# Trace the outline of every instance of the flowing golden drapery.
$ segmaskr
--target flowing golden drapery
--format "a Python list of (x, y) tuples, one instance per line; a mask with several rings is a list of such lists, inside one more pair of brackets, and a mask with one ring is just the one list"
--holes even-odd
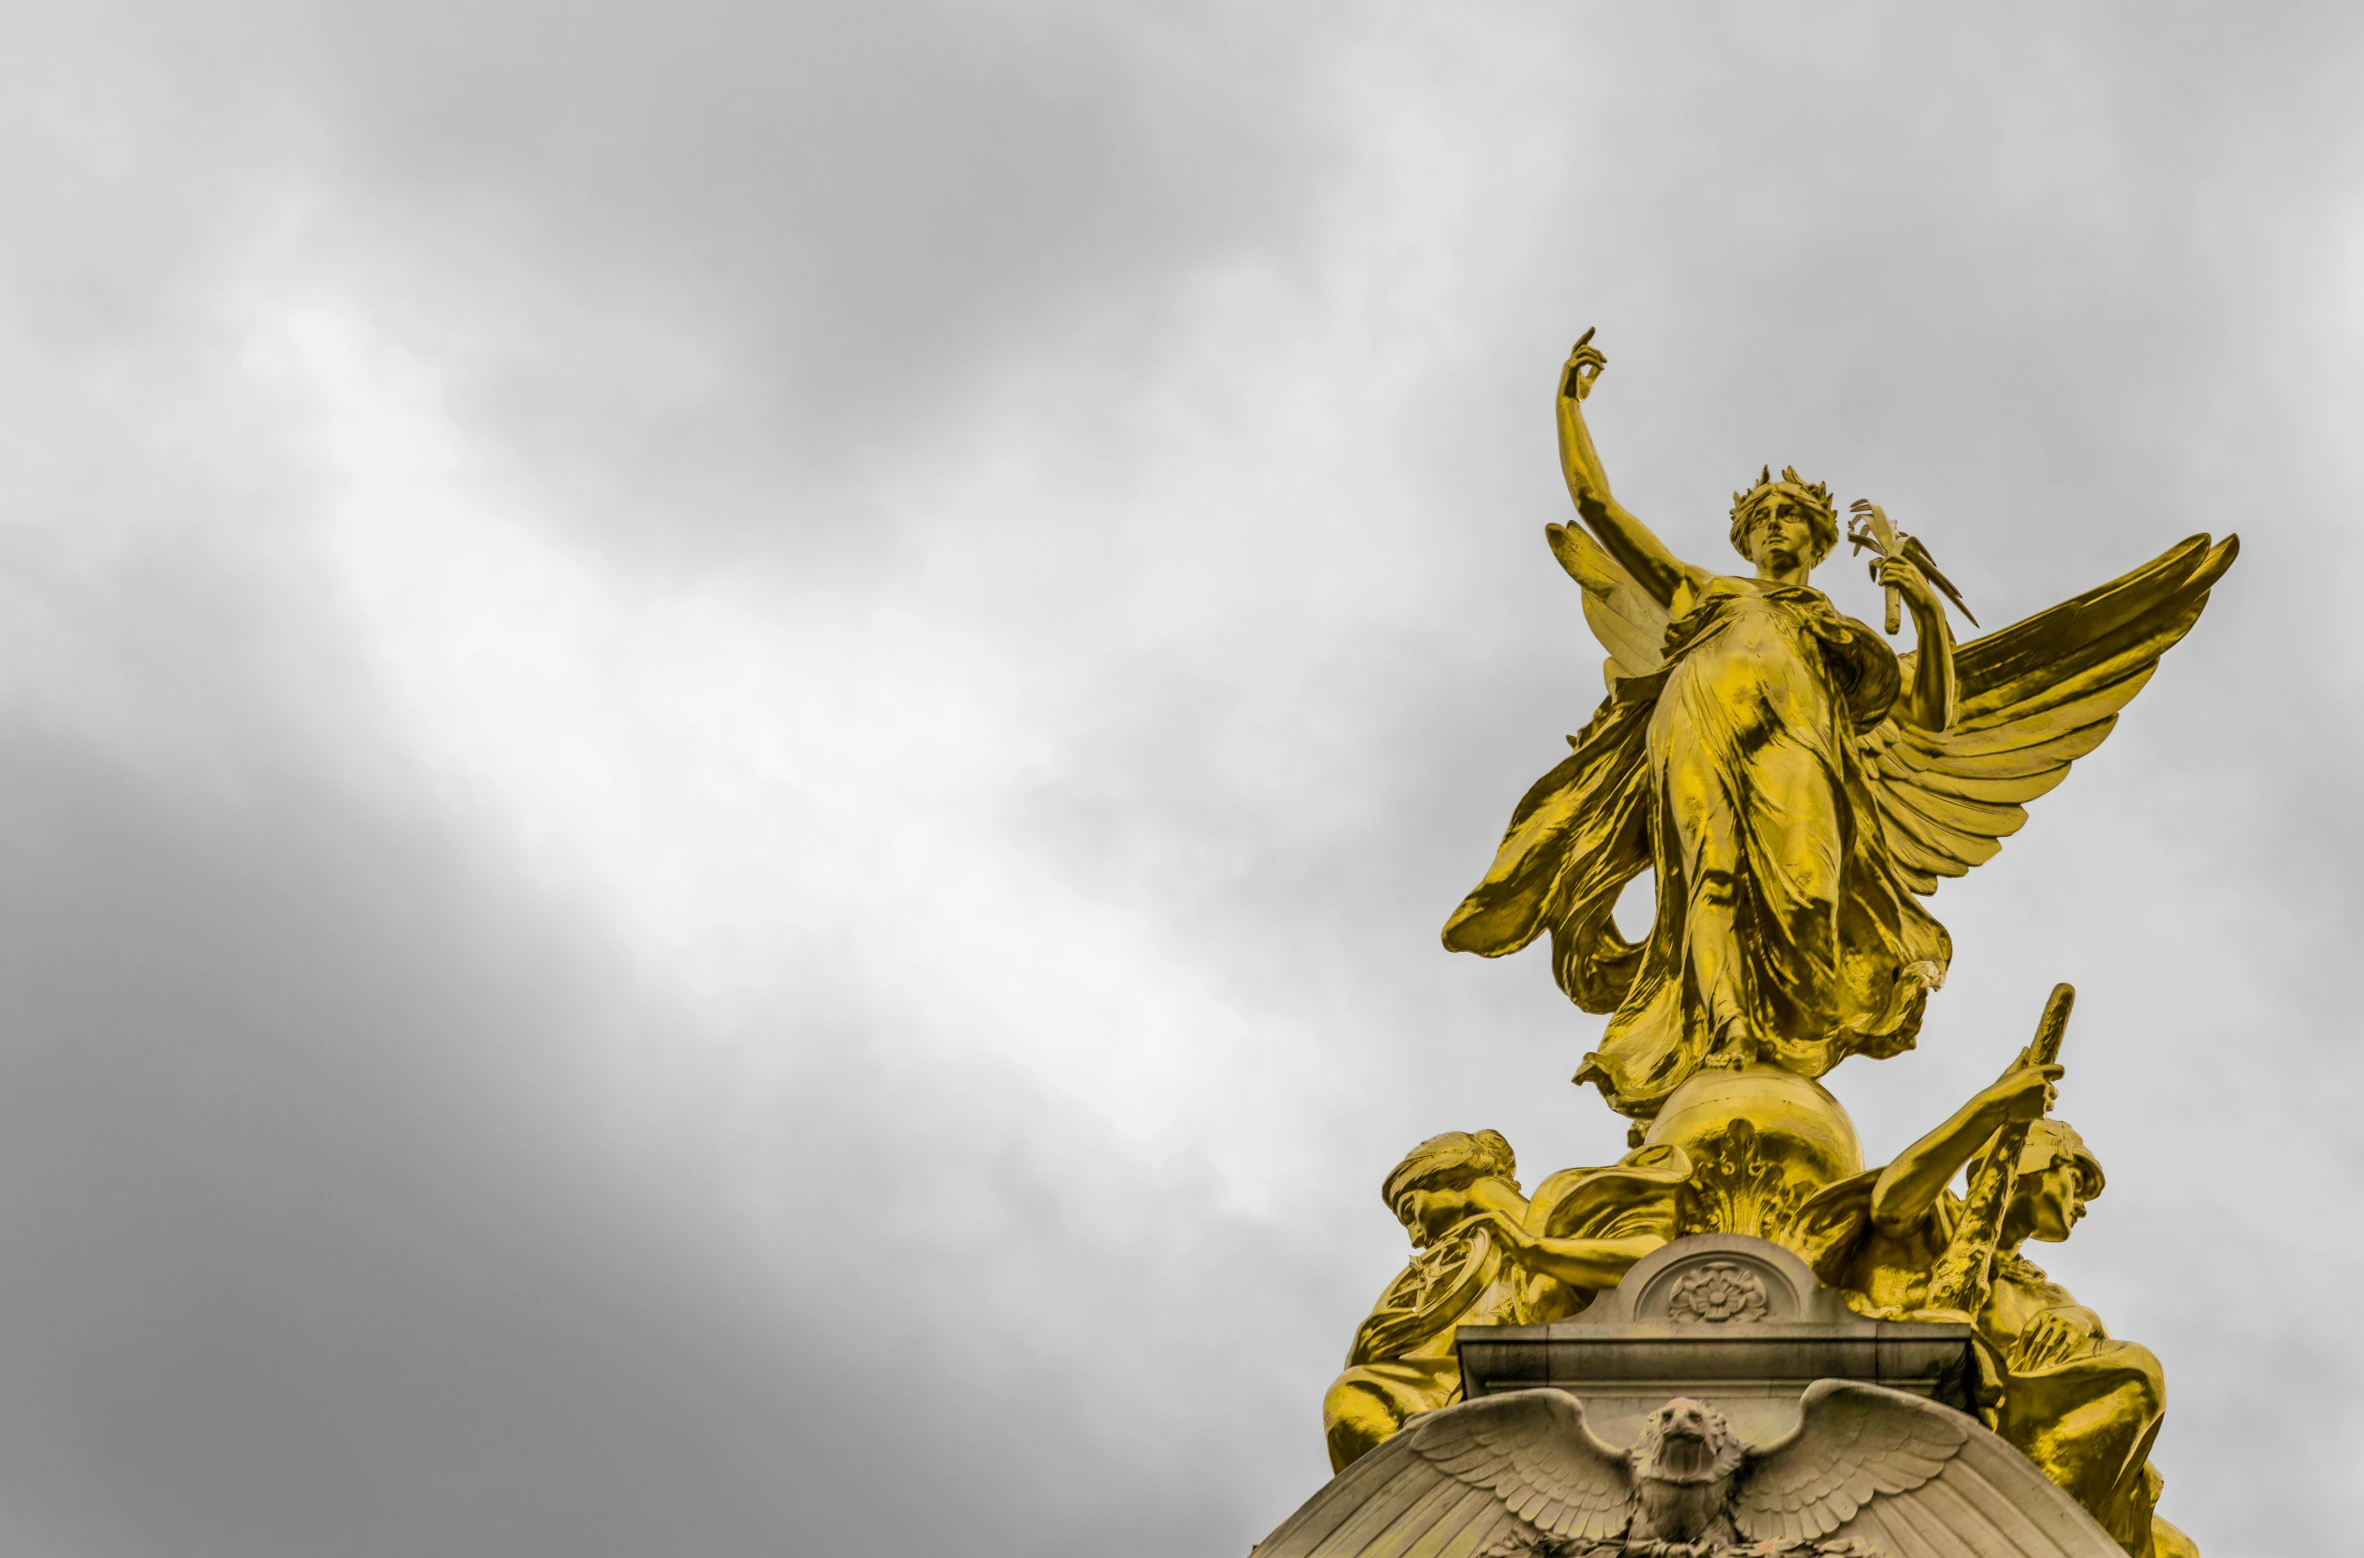
[[(1623, 1113), (1645, 1119), (1700, 1066), (1757, 1060), (1812, 1077), (1851, 1054), (1891, 1055), (1914, 1042), (1928, 990), (1942, 983), (1951, 945), (1917, 899), (1992, 857), (2039, 798), (2106, 737), (2122, 709), (2201, 614), (2210, 588), (2237, 556), (2237, 541), (2192, 537), (2123, 577), (1951, 651), (1960, 701), (1945, 730), (1925, 729), (1901, 717), (1915, 657), (1895, 658), (1881, 638), (1808, 586), (1709, 576), (1663, 605), (1580, 531), (1550, 526), (1551, 547), (1584, 590), (1585, 617), (1607, 650), (1610, 694), (1562, 761), (1520, 800), (1488, 873), (1445, 925), (1446, 947), (1500, 957), (1551, 933), (1555, 979), (1582, 1010), (1614, 1014), (1600, 1047), (1577, 1073)], [(1656, 871), (1658, 909), (1645, 939), (1626, 940), (1611, 917), (1620, 891), (1645, 868)]]
[[(1951, 949), (1945, 930), (1918, 905), (1877, 825), (1859, 739), (1887, 718), (1902, 683), (1897, 659), (1871, 627), (1842, 615), (1814, 588), (1717, 577), (1668, 628), (1660, 670), (1620, 681), (1565, 760), (1521, 800), (1490, 871), (1446, 925), (1447, 946), (1494, 955), (1521, 948), (1549, 929), (1558, 983), (1584, 1010), (1615, 1012), (1600, 1048), (1579, 1070), (1620, 1111), (1645, 1116), (1702, 1065), (1760, 1059), (1815, 1077), (1851, 1053), (1891, 1054), (1912, 1045), (1929, 989), (1941, 982)], [(1657, 915), (1645, 940), (1627, 941), (1612, 919), (1618, 893), (1646, 867), (1656, 871)], [(1732, 1052), (1735, 1022), (1750, 1031), (1758, 1056)]]

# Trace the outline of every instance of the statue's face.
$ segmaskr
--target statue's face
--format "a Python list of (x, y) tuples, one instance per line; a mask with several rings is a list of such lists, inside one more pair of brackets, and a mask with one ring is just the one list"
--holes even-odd
[(2027, 1205), (2031, 1224), (2031, 1237), (2048, 1243), (2067, 1240), (2075, 1222), (2085, 1215), (2087, 1199), (2083, 1173), (2074, 1162), (2055, 1162), (2040, 1175), (2022, 1175), (2019, 1190)]
[(1395, 1207), (1396, 1214), (1405, 1227), (1415, 1247), (1426, 1248), (1467, 1217), (1471, 1210), (1469, 1191), (1439, 1188), (1406, 1190), (1399, 1198)]
[(1767, 496), (1752, 512), (1748, 532), (1750, 559), (1767, 573), (1786, 573), (1809, 569), (1816, 558), (1816, 538), (1809, 508), (1789, 494), (1777, 491)]

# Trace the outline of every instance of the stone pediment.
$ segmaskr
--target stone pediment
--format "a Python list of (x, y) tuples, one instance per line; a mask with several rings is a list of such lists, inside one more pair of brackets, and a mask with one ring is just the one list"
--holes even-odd
[(1632, 1267), (1623, 1280), (1576, 1317), (1539, 1326), (1462, 1326), (1457, 1341), (1466, 1399), (1547, 1385), (1578, 1396), (1601, 1433), (1613, 1442), (1628, 1442), (1649, 1414), (1673, 1396), (1690, 1396), (1721, 1410), (1744, 1442), (1768, 1444), (1795, 1428), (1805, 1388), (1820, 1379), (1856, 1380), (1903, 1391), (1969, 1412), (1975, 1371), (1969, 1325), (1875, 1320), (1857, 1315), (1794, 1254), (1766, 1240), (1744, 1235), (1704, 1233), (1672, 1241)]

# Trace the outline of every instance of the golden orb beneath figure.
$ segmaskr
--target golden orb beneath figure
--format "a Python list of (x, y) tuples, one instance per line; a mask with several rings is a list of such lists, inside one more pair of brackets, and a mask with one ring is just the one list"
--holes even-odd
[(1644, 1145), (1673, 1145), (1696, 1157), (1710, 1151), (1735, 1120), (1748, 1122), (1763, 1151), (1777, 1153), (1783, 1161), (1808, 1172), (1817, 1183), (1827, 1183), (1860, 1172), (1864, 1166), (1859, 1138), (1846, 1108), (1819, 1082), (1772, 1066), (1704, 1069), (1686, 1081), (1667, 1100), (1645, 1134)]
[(1674, 1146), (1692, 1161), (1693, 1208), (1686, 1231), (1744, 1233), (1778, 1240), (1786, 1233), (1805, 1199), (1822, 1187), (1863, 1171), (1860, 1141), (1845, 1107), (1816, 1081), (1772, 1066), (1701, 1069), (1672, 1093), (1644, 1137), (1644, 1146)]

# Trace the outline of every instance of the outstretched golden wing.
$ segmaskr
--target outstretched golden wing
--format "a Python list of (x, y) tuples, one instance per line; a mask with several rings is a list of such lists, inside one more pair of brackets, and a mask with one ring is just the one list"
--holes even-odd
[(1864, 754), (1883, 833), (1905, 880), (1918, 894), (1934, 893), (1939, 877), (1959, 876), (1992, 857), (2026, 819), (2022, 803), (2048, 792), (2066, 776), (2071, 762), (2097, 748), (2115, 723), (2118, 711), (2147, 683), (2159, 660), (2197, 621), (2211, 588), (2237, 555), (2237, 536), (2214, 544), (2204, 534), (2184, 541), (2136, 571), (2062, 604), (1955, 649), (1958, 703), (1952, 728), (1936, 734), (1889, 717), (1864, 737)]
[(1592, 1434), (1578, 1399), (1555, 1389), (1509, 1392), (1415, 1416), (1398, 1434), (1348, 1467), (1254, 1549), (1254, 1558), (1408, 1558), (1415, 1554), (1524, 1552), (1544, 1543), (1560, 1545), (1609, 1540), (1626, 1530), (1632, 1488), (1627, 1457)]
[(1582, 530), (1554, 523), (1547, 526), (1546, 535), (1555, 557), (1583, 590), (1583, 609), (1588, 625), (1609, 655), (1603, 671), (1611, 692), (1619, 679), (1649, 675), (1663, 664), (1661, 648), (1671, 615), (1610, 554)]

